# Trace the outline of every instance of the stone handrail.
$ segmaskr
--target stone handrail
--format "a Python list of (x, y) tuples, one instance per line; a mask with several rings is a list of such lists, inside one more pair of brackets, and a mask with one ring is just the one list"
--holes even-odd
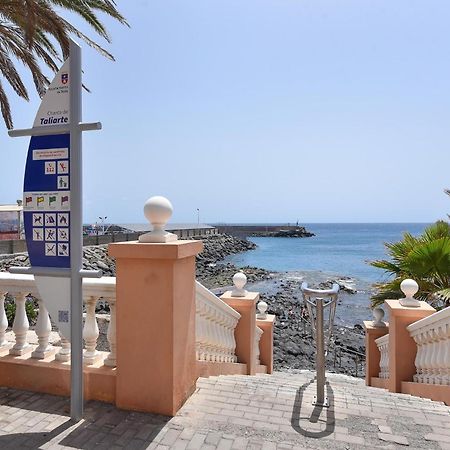
[(417, 345), (417, 351), (415, 361), (416, 373), (413, 377), (413, 382), (441, 385), (450, 385), (450, 306), (444, 309), (415, 322), (408, 326), (407, 329)]
[(389, 379), (389, 334), (387, 334), (375, 340), (375, 342), (380, 352), (380, 367), (379, 378), (385, 379)]
[(200, 361), (223, 362), (237, 362), (237, 358), (235, 354), (236, 343), (234, 333), (237, 324), (241, 316), (239, 313), (229, 306), (201, 284), (196, 281), (196, 358)]
[[(48, 312), (39, 295), (33, 275), (22, 275), (0, 272), (0, 350), (9, 350), (9, 354), (18, 356), (30, 353), (32, 358), (43, 359), (56, 353), (55, 359), (62, 362), (70, 361), (70, 342), (61, 335), (61, 347), (57, 353), (58, 348), (49, 343), (51, 324)], [(83, 279), (83, 297), (86, 308), (85, 321), (83, 332), (83, 336), (85, 343), (84, 360), (85, 364), (93, 364), (103, 359), (103, 354), (96, 350), (99, 331), (95, 309), (97, 302), (101, 298), (107, 301), (110, 307), (110, 320), (107, 335), (110, 351), (103, 363), (108, 366), (116, 367), (116, 337), (115, 330), (116, 316), (115, 309), (116, 293), (115, 286), (117, 280), (113, 277), (103, 277), (99, 279)], [(35, 330), (39, 344), (36, 348), (27, 342), (27, 333), (30, 328), (25, 305), (27, 298), (31, 295), (38, 300), (39, 310)], [(6, 293), (15, 299), (16, 309), (12, 330), (16, 341), (10, 343), (5, 340), (5, 335), (8, 324), (4, 304)]]

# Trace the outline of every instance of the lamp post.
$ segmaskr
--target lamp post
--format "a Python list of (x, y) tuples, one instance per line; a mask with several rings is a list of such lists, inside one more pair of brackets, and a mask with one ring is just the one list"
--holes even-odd
[(106, 234), (105, 233), (105, 221), (107, 218), (107, 216), (103, 216), (105, 217), (99, 217), (100, 220), (102, 224), (102, 235)]
[(197, 222), (199, 226), (200, 223), (200, 211), (198, 207), (197, 209)]
[[(313, 401), (313, 405), (329, 407), (329, 402), (324, 392), (326, 379), (325, 372), (325, 359), (326, 351), (332, 332), (339, 288), (339, 285), (334, 284), (331, 290), (318, 290), (308, 288), (308, 284), (304, 282), (301, 286), (302, 295), (307, 307), (311, 325), (313, 336), (316, 342), (316, 370), (317, 392)], [(328, 307), (328, 317), (324, 318), (324, 310)]]

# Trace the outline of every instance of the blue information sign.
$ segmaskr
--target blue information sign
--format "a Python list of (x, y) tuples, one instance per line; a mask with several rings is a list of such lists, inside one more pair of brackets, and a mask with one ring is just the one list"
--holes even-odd
[(69, 268), (70, 266), (70, 134), (64, 134), (54, 135), (33, 136), (30, 141), (24, 177), (24, 196), (23, 200), (25, 233), (31, 266)]

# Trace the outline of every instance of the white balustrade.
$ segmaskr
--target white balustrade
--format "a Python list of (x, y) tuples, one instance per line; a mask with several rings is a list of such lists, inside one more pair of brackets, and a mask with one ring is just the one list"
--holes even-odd
[(196, 281), (196, 358), (201, 361), (222, 362), (237, 362), (237, 358), (235, 354), (236, 343), (234, 333), (235, 328), (240, 318), (240, 314), (224, 302), (200, 283)]
[(417, 345), (417, 351), (415, 360), (416, 372), (413, 378), (413, 382), (442, 385), (450, 385), (450, 306), (444, 309), (435, 313), (408, 326), (407, 329)]
[[(0, 349), (14, 344), (9, 352), (13, 355), (22, 355), (33, 350), (32, 357), (40, 359), (44, 358), (55, 352), (56, 348), (49, 344), (51, 324), (48, 312), (43, 302), (39, 297), (33, 275), (19, 275), (0, 272)], [(86, 344), (84, 358), (85, 364), (94, 364), (104, 357), (96, 348), (99, 332), (95, 309), (97, 301), (101, 298), (107, 301), (110, 307), (110, 321), (107, 336), (110, 347), (110, 352), (103, 363), (111, 367), (116, 367), (115, 303), (116, 299), (115, 289), (116, 281), (115, 277), (103, 277), (99, 279), (83, 279), (83, 295), (86, 306), (86, 316), (83, 334)], [(27, 342), (27, 333), (29, 329), (29, 324), (25, 307), (25, 302), (28, 295), (31, 295), (37, 299), (39, 306), (39, 311), (35, 331), (38, 343), (36, 348)], [(13, 343), (5, 342), (5, 334), (7, 327), (7, 322), (4, 303), (6, 292), (13, 297), (16, 305), (16, 312), (12, 329), (15, 339)], [(54, 358), (58, 361), (63, 362), (70, 362), (70, 342), (60, 334), (61, 340), (61, 348)]]
[(375, 342), (380, 352), (380, 367), (379, 378), (385, 379), (389, 379), (389, 334), (387, 334), (375, 340)]
[(259, 365), (260, 363), (260, 349), (259, 345), (261, 337), (263, 333), (263, 331), (261, 328), (257, 327), (256, 326), (255, 333), (254, 341), (255, 349), (255, 354), (256, 364)]

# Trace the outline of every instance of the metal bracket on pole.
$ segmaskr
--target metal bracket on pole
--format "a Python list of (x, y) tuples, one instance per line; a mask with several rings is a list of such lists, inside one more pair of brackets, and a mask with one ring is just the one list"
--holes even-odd
[[(72, 126), (63, 124), (65, 125), (57, 125), (36, 127), (25, 129), (16, 129), (7, 131), (10, 137), (20, 137), (35, 136), (50, 135), (63, 134), (70, 133)], [(93, 122), (91, 123), (79, 123), (78, 125), (74, 125), (81, 131), (97, 131), (102, 129), (102, 125), (101, 122)]]
[[(7, 270), (13, 274), (21, 274), (41, 276), (62, 277), (70, 277), (71, 271), (70, 269), (59, 268), (39, 267), (11, 267)], [(82, 278), (102, 278), (102, 270), (87, 270), (83, 269), (79, 271)]]

